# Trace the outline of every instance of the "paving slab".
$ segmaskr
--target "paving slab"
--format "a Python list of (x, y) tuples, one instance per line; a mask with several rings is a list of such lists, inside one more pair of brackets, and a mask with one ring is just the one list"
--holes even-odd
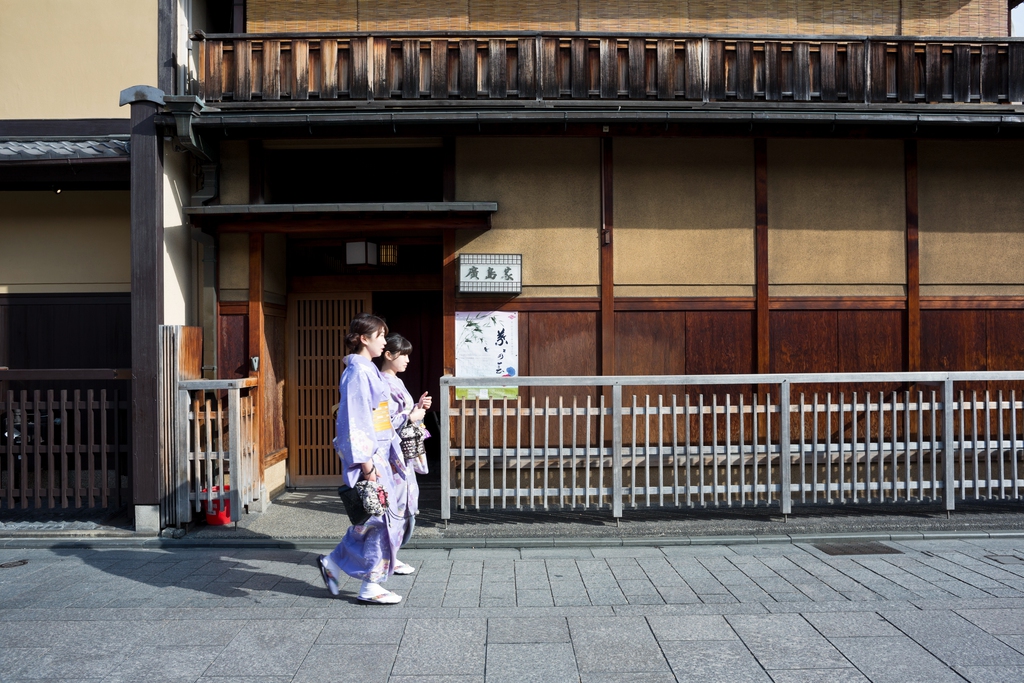
[[(669, 669), (658, 643), (645, 619), (641, 617), (598, 617), (594, 618), (574, 617), (569, 619), (569, 627), (580, 673), (650, 673), (667, 672)], [(622, 647), (623, 643), (628, 643), (629, 647)]]
[(699, 641), (674, 641), (662, 643), (662, 648), (676, 678), (681, 683), (771, 683), (771, 678), (743, 643), (731, 640), (727, 641), (701, 640)]
[(571, 643), (544, 642), (540, 643), (495, 643), (487, 645), (485, 683), (549, 683), (553, 681), (568, 681), (578, 677), (576, 658)]

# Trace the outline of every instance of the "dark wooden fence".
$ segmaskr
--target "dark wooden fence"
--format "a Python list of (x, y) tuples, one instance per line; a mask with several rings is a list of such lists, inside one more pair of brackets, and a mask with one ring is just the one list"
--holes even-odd
[[(88, 369), (84, 370), (0, 370), (0, 509), (27, 508), (116, 508), (129, 501), (128, 463), (130, 450), (129, 385), (131, 370)], [(120, 387), (94, 389), (66, 388), (84, 383)]]
[(842, 38), (810, 39), (806, 37), (568, 36), (541, 35), (461, 38), (418, 35), (371, 36), (344, 34), (293, 35), (201, 35), (198, 93), (208, 102), (415, 99), (505, 100), (522, 99), (830, 102), (841, 103), (1020, 103), (1024, 98), (1024, 42), (1011, 39)]

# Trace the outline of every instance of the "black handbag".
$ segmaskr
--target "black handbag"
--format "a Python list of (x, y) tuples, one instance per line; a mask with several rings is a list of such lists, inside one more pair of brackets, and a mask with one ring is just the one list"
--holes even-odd
[(364, 524), (371, 516), (366, 510), (363, 505), (361, 493), (356, 489), (343, 484), (338, 489), (338, 493), (345, 507), (347, 516), (348, 516), (352, 525), (357, 526)]

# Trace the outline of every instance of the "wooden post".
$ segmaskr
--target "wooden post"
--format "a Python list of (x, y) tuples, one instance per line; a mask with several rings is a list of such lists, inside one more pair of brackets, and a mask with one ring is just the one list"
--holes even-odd
[(601, 309), (600, 317), (601, 361), (600, 366), (602, 376), (615, 374), (614, 288), (613, 229), (613, 170), (612, 137), (601, 138), (601, 223), (600, 244), (601, 262), (600, 287)]
[(131, 276), (132, 412), (132, 490), (136, 530), (159, 532), (159, 446), (160, 424), (159, 377), (161, 350), (159, 328), (164, 318), (163, 187), (162, 141), (155, 126), (158, 103), (150, 99), (131, 100), (131, 187), (130, 212)]
[(918, 239), (918, 165), (917, 140), (907, 139), (905, 143), (906, 236), (907, 313), (906, 320), (906, 371), (911, 372), (919, 372), (921, 367), (920, 277), (919, 246)]
[(756, 372), (762, 374), (769, 372), (770, 362), (769, 294), (768, 271), (768, 208), (767, 185), (767, 139), (760, 138), (754, 140), (755, 150), (755, 208), (756, 278)]
[(157, 7), (157, 18), (158, 22), (157, 33), (157, 87), (165, 93), (174, 94), (184, 94), (175, 92), (176, 76), (175, 52), (177, 48), (177, 34), (178, 30), (177, 11), (177, 0), (158, 0)]
[[(257, 378), (258, 386), (249, 390), (252, 394), (253, 418), (251, 439), (259, 463), (260, 481), (262, 476), (262, 398), (265, 361), (263, 289), (264, 235), (260, 233), (250, 233), (249, 238), (249, 291), (248, 314), (248, 337), (249, 377)], [(231, 422), (232, 428), (236, 429), (240, 423)], [(252, 358), (258, 359), (254, 368)], [(259, 482), (253, 482), (258, 491)]]

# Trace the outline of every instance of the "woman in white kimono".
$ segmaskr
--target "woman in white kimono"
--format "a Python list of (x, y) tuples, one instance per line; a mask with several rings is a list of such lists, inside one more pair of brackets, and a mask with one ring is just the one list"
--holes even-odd
[[(359, 480), (376, 481), (388, 493), (389, 501), (395, 501), (395, 482), (404, 476), (404, 464), (399, 457), (395, 460), (392, 444), (395, 434), (390, 421), (388, 387), (372, 360), (381, 354), (386, 343), (387, 326), (381, 318), (367, 314), (360, 314), (351, 320), (345, 341), (348, 354), (344, 360), (346, 366), (340, 381), (341, 400), (338, 408), (334, 446), (342, 460), (342, 473), (346, 484), (353, 488)], [(391, 502), (382, 515), (372, 517), (363, 524), (350, 527), (332, 554), (319, 556), (318, 563), (325, 585), (333, 595), (339, 594), (339, 578), (343, 573), (363, 581), (357, 598), (361, 601), (382, 604), (400, 603), (400, 596), (385, 589), (380, 585), (394, 570), (396, 553), (404, 533), (403, 519), (395, 511)]]
[[(392, 426), (396, 433), (407, 424), (420, 425), (433, 400), (426, 391), (416, 402), (397, 374), (405, 371), (408, 366), (412, 349), (411, 343), (400, 334), (389, 334), (381, 359), (381, 372), (389, 390), (389, 408)], [(405, 461), (405, 478), (396, 479), (396, 498), (394, 506), (396, 512), (403, 514), (405, 521), (402, 545), (408, 542), (415, 526), (415, 517), (418, 513), (419, 488), (416, 474), (428, 474), (428, 467), (425, 454)], [(415, 568), (395, 558), (394, 574), (412, 574)], [(395, 444), (398, 457), (402, 457), (401, 448), (397, 438)], [(423, 428), (422, 435), (426, 439), (429, 435)]]

